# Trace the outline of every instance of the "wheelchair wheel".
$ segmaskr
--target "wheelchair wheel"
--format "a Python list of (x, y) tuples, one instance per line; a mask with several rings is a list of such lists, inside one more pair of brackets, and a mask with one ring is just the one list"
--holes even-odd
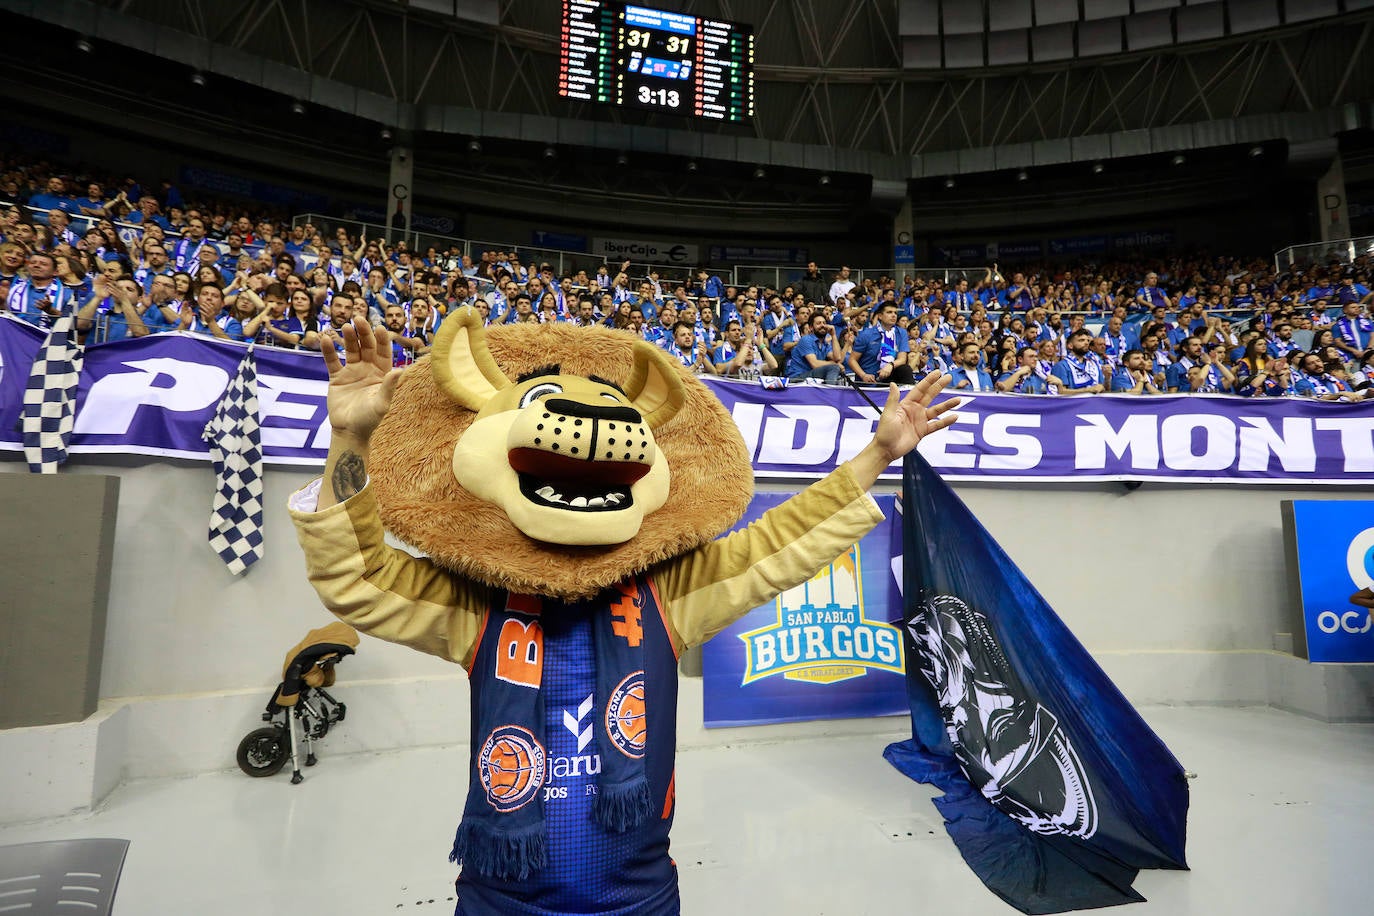
[(243, 738), (238, 747), (236, 757), (237, 763), (242, 772), (253, 777), (266, 777), (274, 775), (282, 769), (290, 754), (290, 738), (285, 729), (277, 726), (266, 726), (253, 731)]

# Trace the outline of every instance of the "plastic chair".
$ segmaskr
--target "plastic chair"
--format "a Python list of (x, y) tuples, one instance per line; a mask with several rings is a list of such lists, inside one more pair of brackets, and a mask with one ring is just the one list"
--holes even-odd
[(0, 913), (34, 916), (62, 913), (80, 913), (103, 916), (112, 912), (114, 899), (129, 843), (123, 839), (103, 838), (37, 842), (0, 847)]

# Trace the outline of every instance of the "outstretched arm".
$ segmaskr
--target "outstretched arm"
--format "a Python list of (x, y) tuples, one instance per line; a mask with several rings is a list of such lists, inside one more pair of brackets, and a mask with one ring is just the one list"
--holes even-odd
[(866, 491), (890, 464), (906, 456), (924, 436), (938, 431), (954, 422), (954, 398), (932, 408), (931, 402), (949, 380), (948, 376), (929, 376), (901, 398), (894, 384), (872, 441), (856, 457), (745, 528), (655, 568), (653, 575), (668, 618), (674, 644), (679, 648), (702, 643), (748, 611), (808, 579), (855, 543), (884, 518)]
[(959, 399), (952, 398), (932, 407), (932, 402), (952, 378), (947, 374), (931, 374), (921, 380), (902, 397), (895, 383), (889, 386), (888, 398), (872, 440), (849, 464), (859, 485), (865, 489), (870, 488), (884, 470), (894, 462), (906, 456), (924, 437), (947, 427), (955, 421), (957, 414), (948, 412), (959, 404)]

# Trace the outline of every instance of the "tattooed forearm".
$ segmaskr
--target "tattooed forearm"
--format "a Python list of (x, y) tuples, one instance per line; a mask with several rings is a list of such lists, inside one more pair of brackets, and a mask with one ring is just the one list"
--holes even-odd
[(367, 475), (363, 458), (354, 451), (344, 451), (338, 458), (333, 471), (331, 482), (336, 498), (346, 500), (360, 492), (367, 482)]

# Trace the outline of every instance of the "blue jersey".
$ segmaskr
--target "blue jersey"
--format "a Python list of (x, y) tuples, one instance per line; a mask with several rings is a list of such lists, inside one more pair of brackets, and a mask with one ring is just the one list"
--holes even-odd
[(853, 347), (853, 352), (857, 355), (860, 368), (869, 375), (876, 375), (883, 365), (892, 365), (899, 353), (909, 352), (909, 337), (904, 329), (894, 326), (890, 331), (886, 331), (880, 326), (865, 328), (856, 338)]
[[(652, 584), (645, 579), (637, 583), (643, 607), (639, 618), (644, 642), (646, 734), (645, 770), (656, 816), (638, 828), (622, 833), (609, 832), (598, 824), (593, 809), (601, 763), (592, 729), (605, 729), (608, 698), (597, 696), (591, 615), (611, 613), (607, 603), (619, 594), (614, 589), (588, 601), (562, 604), (546, 599), (540, 616), (544, 653), (540, 691), (543, 695), (546, 760), (542, 799), (546, 832), (547, 866), (522, 880), (501, 880), (465, 866), (456, 884), (459, 900), (456, 913), (470, 916), (546, 916), (571, 913), (594, 913), (609, 916), (664, 916), (678, 913), (677, 874), (669, 855), (669, 833), (674, 813), (673, 781), (676, 731), (677, 661)], [(486, 627), (476, 654), (470, 684), (472, 729), (477, 729), (487, 669), (496, 667), (501, 633)], [(479, 781), (477, 752), (486, 736), (473, 733), (471, 743), (470, 780)]]
[[(785, 327), (769, 341), (769, 349), (777, 358), (782, 359), (786, 355), (785, 344), (790, 342), (795, 344), (799, 333), (795, 321)], [(780, 323), (791, 318), (791, 314), (785, 308), (781, 317), (775, 314), (770, 310), (763, 315), (763, 328), (766, 333), (775, 330)]]
[[(1031, 372), (1022, 378), (1006, 391), (1010, 393), (1027, 394), (1048, 394), (1048, 389), (1045, 381), (1033, 372)], [(997, 382), (1009, 382), (1014, 372), (1008, 372), (1001, 375)]]
[(789, 377), (805, 376), (814, 369), (805, 356), (810, 355), (822, 360), (829, 359), (831, 351), (828, 337), (823, 341), (818, 341), (814, 333), (808, 333), (803, 336), (790, 352), (786, 372)]

